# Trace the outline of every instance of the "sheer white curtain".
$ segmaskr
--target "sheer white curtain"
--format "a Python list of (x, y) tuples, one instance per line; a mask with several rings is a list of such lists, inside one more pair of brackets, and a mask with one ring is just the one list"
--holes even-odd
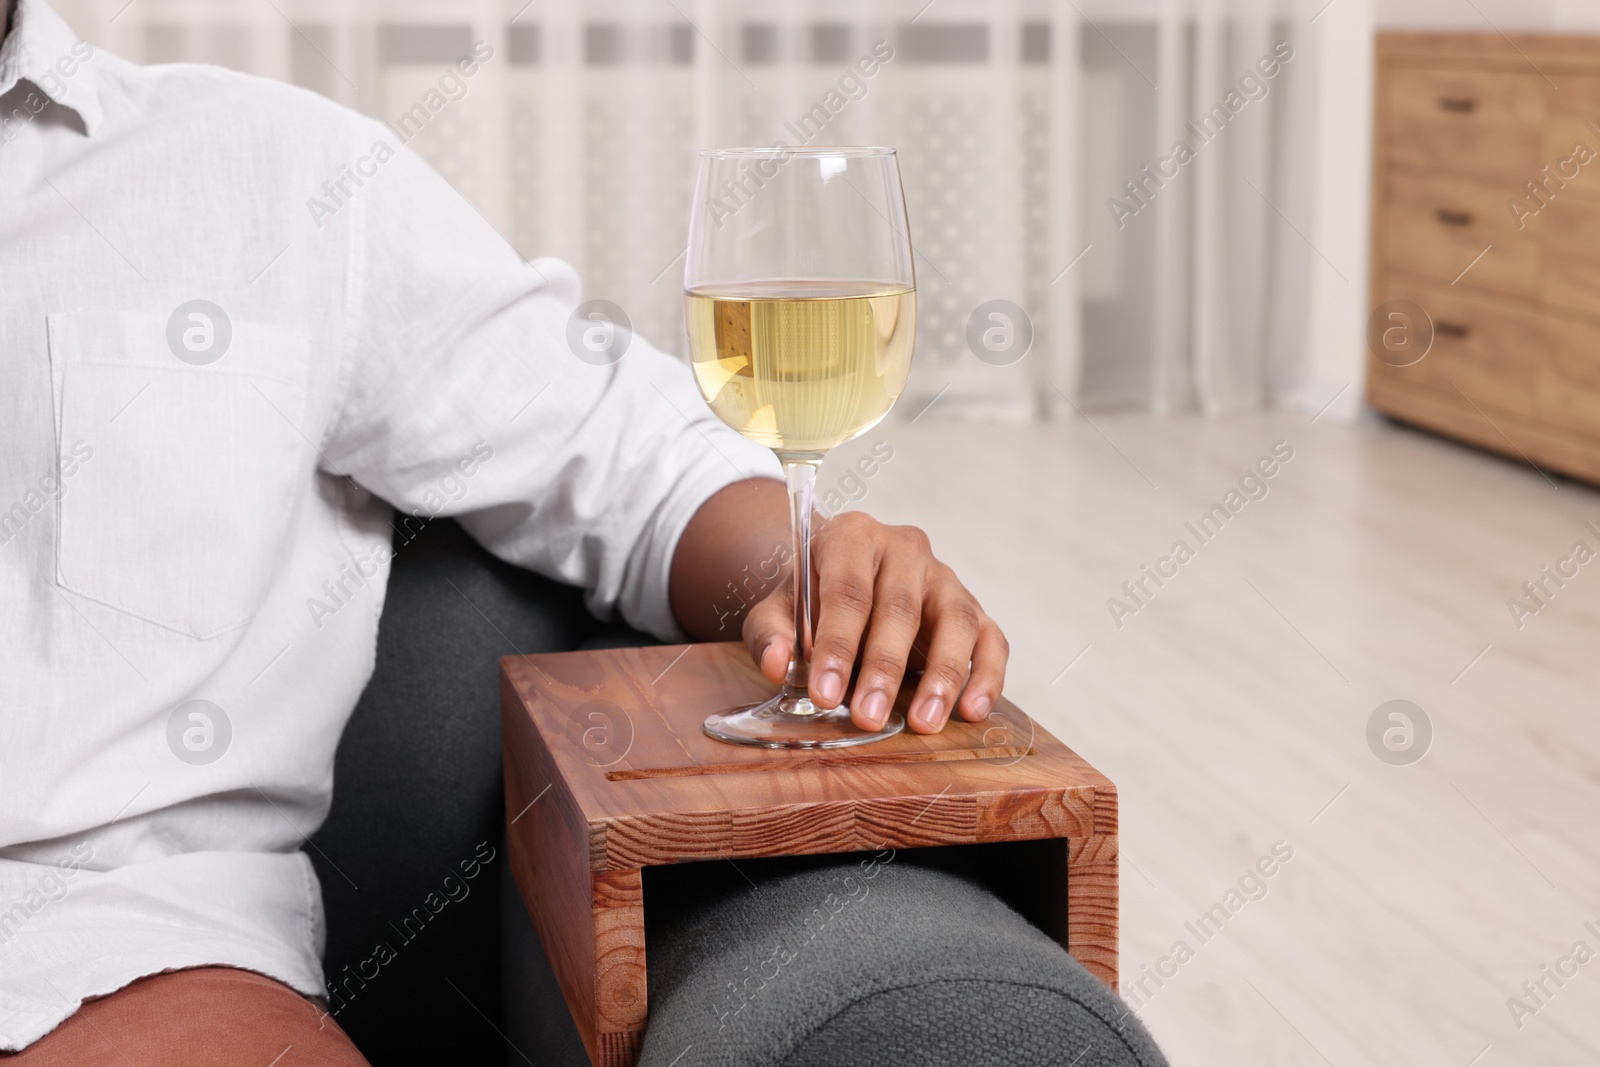
[[(404, 128), (406, 135), (525, 255), (556, 254), (577, 264), (591, 293), (622, 305), (638, 330), (667, 348), (681, 347), (680, 266), (697, 148), (738, 143), (887, 143), (900, 147), (920, 279), (918, 365), (898, 418), (960, 414), (1012, 419), (1107, 404), (1225, 411), (1279, 402), (1319, 407), (1346, 385), (1339, 408), (1350, 409), (1360, 392), (1372, 0), (799, 0), (781, 5), (735, 0), (55, 0), (84, 38), (139, 61), (210, 61), (301, 84)], [(1030, 351), (976, 352), (970, 340), (993, 322), (979, 307), (997, 299), (1017, 306), (1034, 333)], [(456, 59), (478, 45), (493, 53), (472, 76), (440, 85)]]
[[(1337, 0), (1330, 6), (1255, 0), (1148, 0), (1088, 7), (1082, 66), (1085, 103), (1083, 208), (1091, 251), (1083, 261), (1084, 346), (1080, 382), (1084, 401), (1223, 411), (1280, 403), (1321, 406), (1360, 376), (1367, 201), (1372, 15), (1365, 0)], [(1340, 407), (1351, 411), (1360, 389), (1349, 388)]]

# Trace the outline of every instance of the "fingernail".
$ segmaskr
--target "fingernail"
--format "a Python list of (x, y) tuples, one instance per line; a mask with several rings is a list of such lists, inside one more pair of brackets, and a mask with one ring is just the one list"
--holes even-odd
[(979, 720), (987, 718), (992, 708), (992, 702), (990, 698), (986, 696), (980, 696), (974, 702), (973, 706), (974, 712)]
[(932, 697), (926, 701), (913, 713), (913, 717), (923, 727), (933, 730), (938, 730), (943, 724), (944, 701), (939, 697)]
[(886, 721), (888, 714), (888, 698), (882, 691), (873, 690), (860, 699), (858, 706), (863, 716), (873, 729), (881, 728)]
[(842, 698), (844, 689), (844, 680), (838, 672), (831, 670), (826, 670), (816, 680), (816, 694), (828, 703), (836, 703)]

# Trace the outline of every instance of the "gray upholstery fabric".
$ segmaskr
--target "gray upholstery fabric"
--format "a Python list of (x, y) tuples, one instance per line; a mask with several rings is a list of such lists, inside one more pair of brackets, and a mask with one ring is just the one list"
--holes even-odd
[[(330, 816), (306, 848), (321, 883), (328, 921), (324, 968), (330, 982), (356, 982), (356, 989), (336, 1018), (375, 1067), (497, 1062), (506, 1047), (500, 1033), (500, 914), (497, 883), (504, 821), (497, 666), (499, 656), (574, 648), (596, 629), (578, 591), (501, 562), (480, 547), (452, 520), (436, 520), (418, 532), (408, 519), (395, 539), (396, 552), (379, 629), (374, 673), (340, 741)], [(463, 898), (451, 901), (412, 939), (399, 929), (433, 893), (485, 844), (497, 852)], [(369, 980), (350, 978), (382, 941), (396, 956)]]
[(1136, 1018), (1059, 946), (981, 886), (958, 876), (918, 864), (915, 853), (902, 852), (865, 869), (874, 857), (835, 858), (764, 877), (756, 864), (740, 863), (739, 869), (755, 881), (708, 893), (702, 883), (673, 889), (659, 884), (665, 872), (647, 872), (646, 903), (656, 891), (662, 898), (647, 920), (651, 1017), (640, 1067), (820, 1067), (858, 1063), (881, 1067), (1163, 1067), (1165, 1061)]
[(501, 975), (503, 986), (503, 1028), (507, 1045), (501, 1062), (510, 1067), (590, 1067), (588, 1057), (533, 925), (507, 866), (502, 872), (501, 903)]
[(856, 1062), (863, 1049), (871, 1049), (873, 1064), (898, 1065), (950, 1064), (964, 1067), (1032, 1065), (1059, 1065), (1132, 1064), (1140, 1062), (1130, 1043), (1118, 1041), (1105, 1024), (1055, 990), (1003, 982), (969, 979), (925, 983), (875, 994), (845, 1008), (780, 1062), (786, 1067), (829, 1067)]

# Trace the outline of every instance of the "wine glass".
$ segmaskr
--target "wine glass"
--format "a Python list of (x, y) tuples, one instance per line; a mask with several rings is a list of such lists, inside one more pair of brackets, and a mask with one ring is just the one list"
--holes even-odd
[(685, 313), (693, 371), (702, 395), (715, 413), (734, 430), (777, 453), (788, 483), (792, 514), (795, 642), (783, 689), (768, 701), (712, 714), (703, 724), (707, 734), (722, 741), (773, 748), (825, 748), (858, 745), (895, 735), (905, 726), (897, 712), (876, 732), (854, 727), (845, 706), (823, 711), (808, 696), (808, 666), (812, 645), (811, 523), (816, 472), (828, 450), (870, 429), (886, 415), (906, 385), (914, 346), (916, 307), (914, 271), (900, 176), (894, 150), (880, 147), (779, 147), (712, 150), (701, 153), (685, 268)]

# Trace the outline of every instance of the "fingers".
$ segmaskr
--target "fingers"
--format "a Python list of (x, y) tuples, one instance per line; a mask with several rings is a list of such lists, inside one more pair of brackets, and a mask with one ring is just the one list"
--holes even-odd
[(908, 724), (914, 732), (928, 734), (939, 732), (948, 720), (966, 683), (980, 632), (986, 620), (975, 599), (951, 576), (938, 582), (930, 592), (927, 614), (931, 625), (926, 666), (910, 705)]
[(976, 643), (973, 649), (969, 679), (957, 705), (957, 712), (964, 721), (975, 722), (985, 719), (993, 709), (1001, 693), (1009, 654), (1009, 644), (997, 624), (985, 616), (979, 627)]
[(763, 676), (773, 683), (783, 683), (786, 674), (794, 642), (792, 600), (792, 581), (785, 578), (771, 594), (753, 606), (746, 615), (743, 625), (743, 637)]
[(815, 639), (811, 658), (808, 687), (812, 700), (824, 710), (838, 706), (843, 700), (862, 636), (872, 615), (877, 571), (881, 554), (883, 528), (865, 517), (860, 520), (841, 515), (830, 521), (813, 542), (818, 595), (815, 605)]
[[(815, 585), (815, 640), (810, 659), (809, 694), (820, 708), (840, 706), (859, 655), (861, 668), (850, 701), (851, 719), (860, 730), (880, 730), (892, 712), (913, 649), (926, 646), (926, 664), (909, 705), (908, 724), (914, 733), (938, 733), (954, 714), (971, 723), (986, 719), (1000, 698), (1009, 654), (1006, 638), (950, 570), (933, 558), (926, 536), (913, 527), (885, 527), (867, 517), (848, 513), (832, 519), (813, 541)], [(744, 639), (766, 679), (783, 682), (793, 649), (793, 582), (785, 581), (747, 613), (743, 626)]]
[(911, 650), (921, 627), (927, 560), (908, 553), (888, 552), (881, 563), (875, 587), (870, 626), (861, 655), (861, 668), (850, 703), (852, 721), (859, 728), (871, 731), (881, 729), (891, 712), (906, 669)]

